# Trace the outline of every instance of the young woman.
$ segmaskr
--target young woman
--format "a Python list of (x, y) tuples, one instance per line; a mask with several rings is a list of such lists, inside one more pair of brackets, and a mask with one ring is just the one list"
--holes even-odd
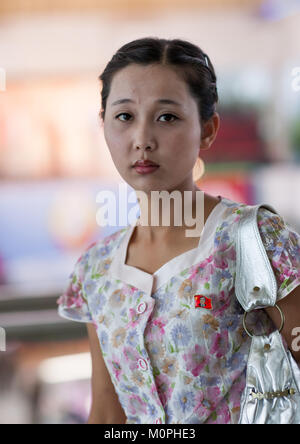
[[(234, 245), (237, 223), (247, 205), (221, 196), (214, 196), (204, 193), (203, 229), (199, 237), (186, 237), (186, 224), (179, 226), (174, 223), (172, 204), (170, 225), (141, 225), (138, 221), (89, 246), (76, 263), (67, 290), (58, 300), (60, 316), (87, 323), (92, 359), (92, 406), (88, 423), (139, 423), (156, 424), (237, 423), (240, 409), (240, 397), (245, 385), (245, 373), (251, 340), (244, 330), (242, 323), (243, 311), (235, 296), (234, 278), (236, 253)], [(201, 191), (193, 182), (193, 168), (202, 150), (211, 147), (221, 122), (215, 106), (218, 100), (215, 71), (209, 58), (200, 48), (190, 42), (177, 39), (144, 38), (127, 43), (116, 52), (100, 77), (102, 84), (102, 107), (100, 115), (103, 121), (105, 138), (115, 165), (125, 182), (137, 191), (143, 191), (148, 198), (146, 205), (140, 205), (142, 221), (148, 210), (148, 221), (151, 220), (151, 191), (177, 191), (183, 196), (185, 191), (192, 192), (191, 211), (196, 215), (196, 193)], [(300, 236), (277, 215), (262, 207), (258, 214), (259, 230), (278, 283), (278, 303), (285, 313), (286, 321), (283, 333), (289, 347), (292, 340), (291, 329), (300, 325), (300, 267), (299, 262)], [(278, 328), (279, 322), (277, 311), (272, 309), (258, 310), (252, 325), (256, 334)], [(294, 357), (299, 361), (299, 353), (293, 352)], [(157, 166), (147, 167), (147, 161)], [(250, 315), (247, 324), (251, 327)]]

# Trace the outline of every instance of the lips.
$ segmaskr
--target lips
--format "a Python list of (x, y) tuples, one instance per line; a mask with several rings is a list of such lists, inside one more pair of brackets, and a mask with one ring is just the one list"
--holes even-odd
[(145, 160), (141, 161), (142, 160), (139, 160), (134, 163), (133, 167), (142, 167), (155, 166), (159, 166), (159, 165), (149, 160)]

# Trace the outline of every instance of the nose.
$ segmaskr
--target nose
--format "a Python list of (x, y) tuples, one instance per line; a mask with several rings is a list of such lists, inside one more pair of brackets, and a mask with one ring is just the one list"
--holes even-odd
[(144, 148), (142, 144), (140, 144), (136, 145), (136, 150), (140, 150), (141, 148), (145, 150), (146, 151), (150, 151), (150, 153), (153, 149), (152, 145), (150, 145), (149, 143), (145, 145), (145, 146)]
[(145, 118), (143, 121), (138, 123), (140, 124), (135, 128), (134, 140), (134, 144), (135, 150), (138, 150), (153, 151), (155, 147), (155, 143), (152, 139), (153, 133), (153, 129), (149, 123), (148, 123)]

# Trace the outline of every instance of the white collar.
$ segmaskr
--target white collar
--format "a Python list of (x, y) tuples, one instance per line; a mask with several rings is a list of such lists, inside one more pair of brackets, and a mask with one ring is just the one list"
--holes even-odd
[(162, 266), (152, 274), (144, 271), (136, 267), (125, 264), (128, 246), (130, 239), (137, 224), (137, 219), (133, 225), (129, 225), (117, 249), (114, 253), (114, 256), (110, 265), (109, 273), (113, 278), (118, 279), (143, 291), (149, 296), (178, 273), (204, 259), (211, 246), (210, 240), (214, 235), (218, 217), (223, 208), (223, 197), (219, 196), (221, 200), (213, 209), (210, 213), (203, 227), (198, 246), (173, 258)]

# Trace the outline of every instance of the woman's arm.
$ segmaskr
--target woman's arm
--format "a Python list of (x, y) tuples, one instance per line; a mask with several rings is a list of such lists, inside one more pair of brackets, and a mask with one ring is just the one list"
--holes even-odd
[(92, 364), (92, 403), (90, 413), (87, 424), (125, 424), (127, 418), (120, 404), (112, 382), (110, 376), (103, 359), (99, 341), (95, 327), (92, 323), (86, 323), (87, 327), (90, 345)]
[[(285, 318), (285, 322), (281, 333), (285, 340), (293, 356), (297, 363), (300, 363), (300, 350), (297, 350), (300, 346), (300, 286), (299, 284), (289, 295), (277, 302), (277, 304), (283, 312)], [(281, 322), (280, 314), (276, 307), (270, 307), (264, 308), (274, 323), (277, 329), (279, 329)], [(296, 328), (298, 327), (298, 333)]]

